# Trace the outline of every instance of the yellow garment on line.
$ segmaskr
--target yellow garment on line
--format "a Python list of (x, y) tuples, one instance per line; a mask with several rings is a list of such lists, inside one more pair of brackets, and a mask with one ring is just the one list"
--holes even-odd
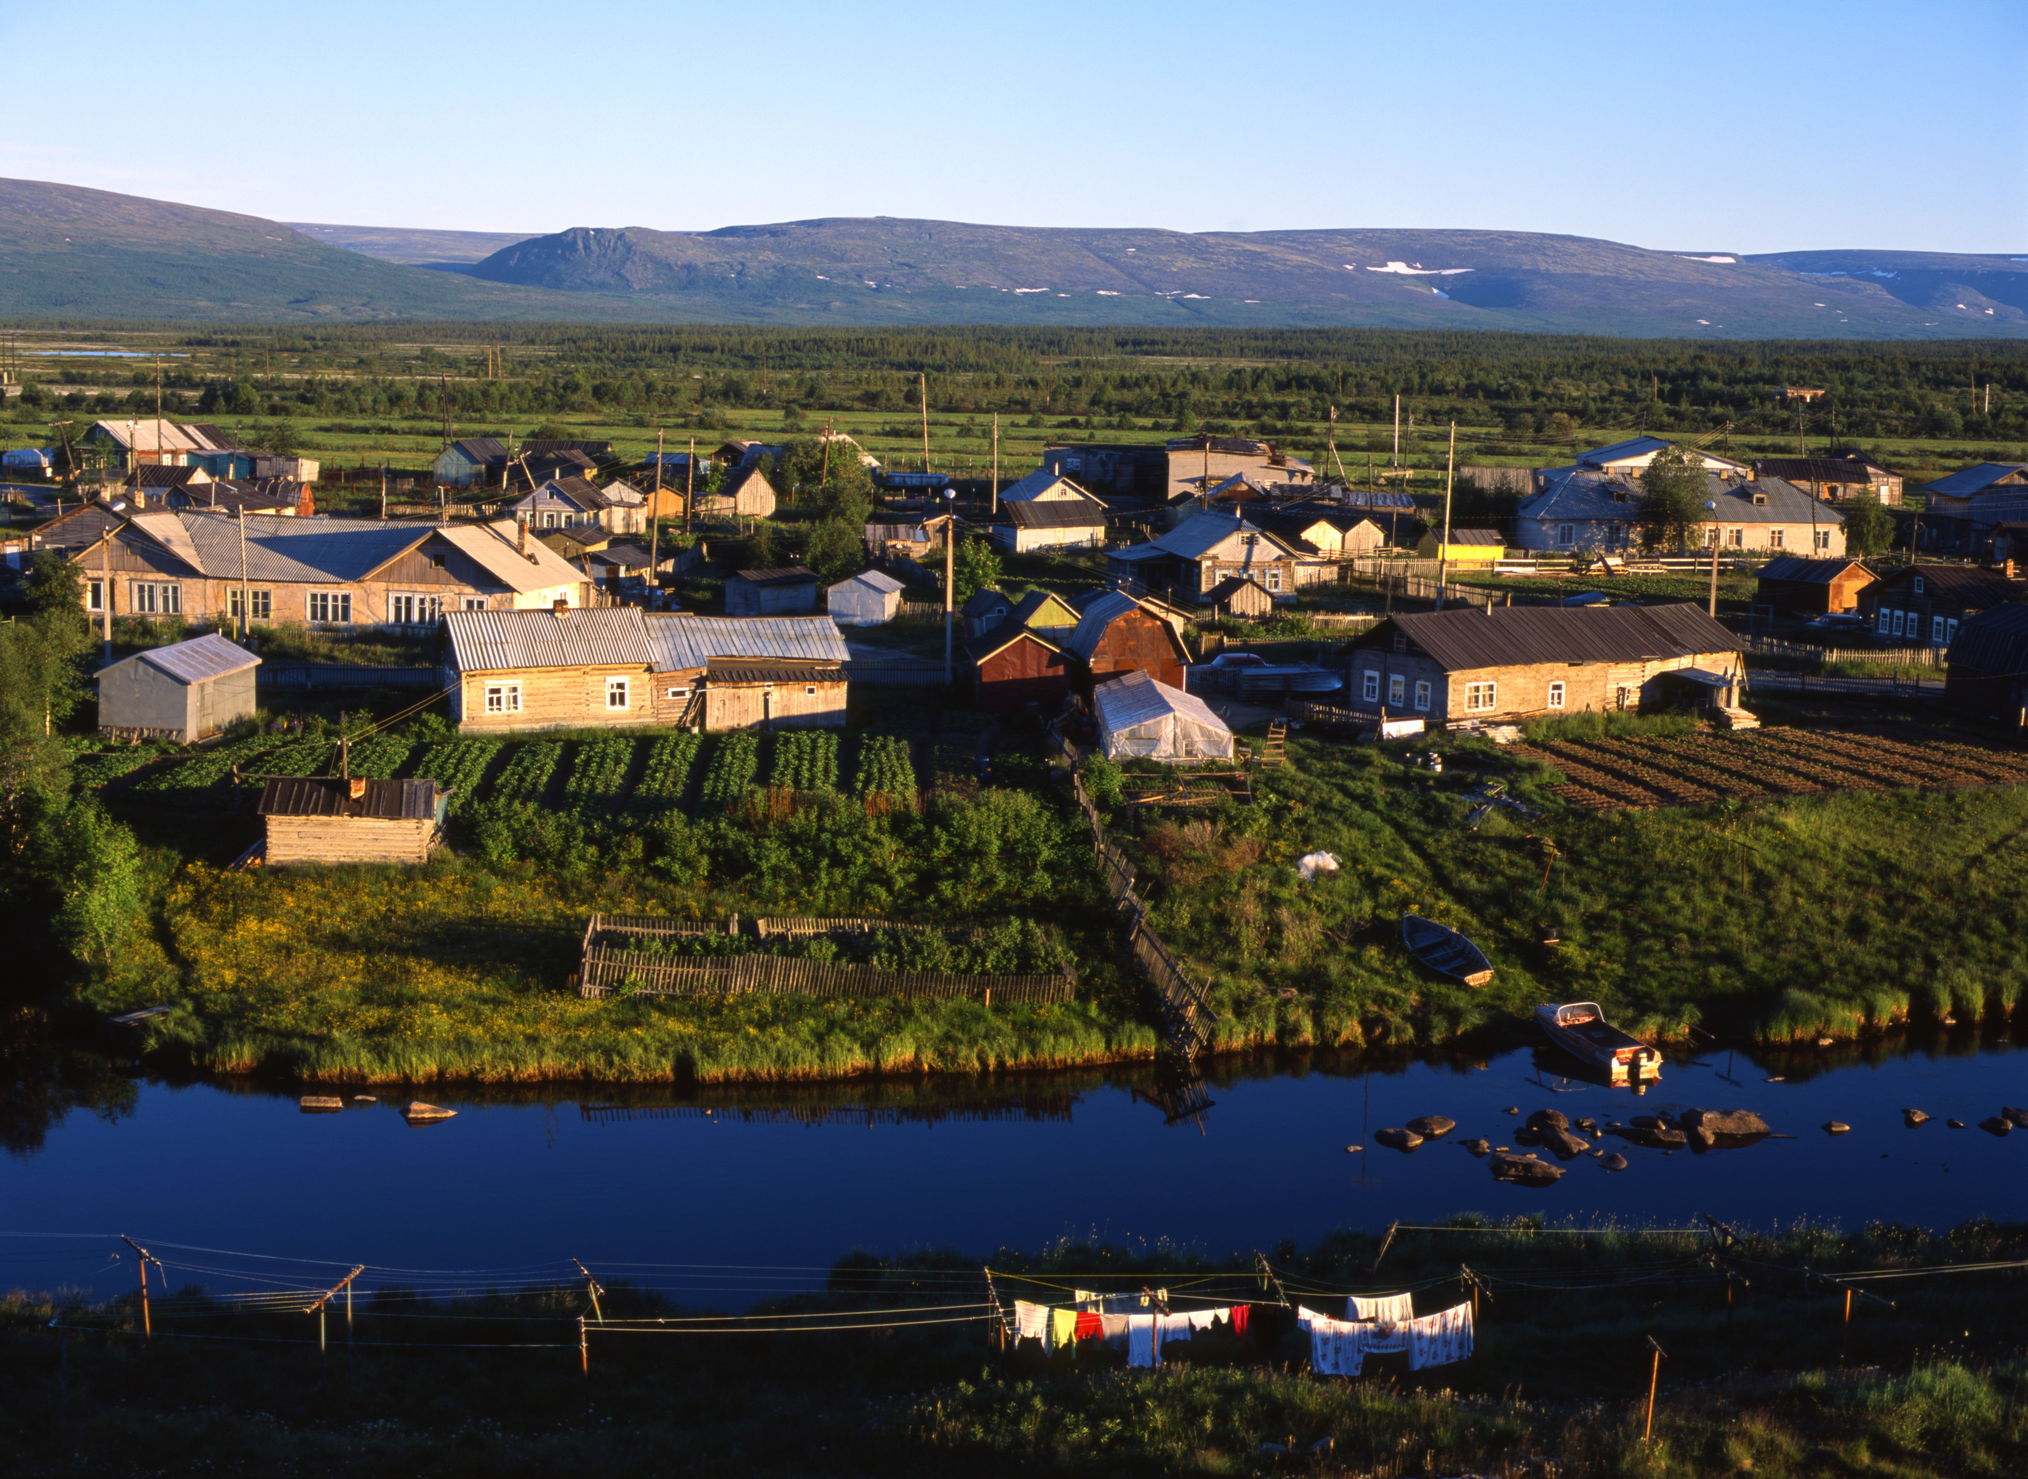
[(1052, 1311), (1051, 1330), (1051, 1347), (1068, 1345), (1074, 1342), (1077, 1319), (1077, 1311), (1070, 1308), (1056, 1308)]

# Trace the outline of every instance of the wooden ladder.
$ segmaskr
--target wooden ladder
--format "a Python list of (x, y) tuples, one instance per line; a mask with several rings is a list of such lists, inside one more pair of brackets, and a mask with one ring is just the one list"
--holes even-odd
[(1265, 768), (1279, 768), (1286, 764), (1285, 746), (1287, 726), (1285, 720), (1277, 719), (1270, 722), (1266, 738), (1257, 756), (1258, 764)]

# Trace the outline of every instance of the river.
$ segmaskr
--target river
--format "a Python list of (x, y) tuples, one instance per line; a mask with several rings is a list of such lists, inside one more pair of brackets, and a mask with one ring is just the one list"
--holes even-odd
[[(907, 1085), (690, 1097), (593, 1090), (521, 1095), (428, 1090), (456, 1119), (410, 1128), (396, 1092), (337, 1114), (301, 1114), (293, 1094), (112, 1075), (103, 1060), (70, 1053), (24, 1083), (21, 1050), (10, 1055), (0, 1198), (0, 1287), (128, 1289), (133, 1269), (108, 1262), (122, 1231), (157, 1246), (172, 1283), (229, 1284), (210, 1248), (392, 1269), (518, 1269), (581, 1257), (587, 1264), (684, 1265), (679, 1292), (737, 1303), (808, 1275), (754, 1275), (755, 1265), (817, 1270), (845, 1252), (956, 1248), (982, 1259), (998, 1246), (1035, 1249), (1062, 1239), (1175, 1244), (1215, 1253), (1315, 1240), (1335, 1228), (1427, 1223), (1461, 1212), (1682, 1226), (1704, 1213), (1738, 1224), (1896, 1220), (1942, 1226), (1977, 1217), (2028, 1219), (2028, 1132), (1999, 1139), (1976, 1126), (2004, 1104), (2028, 1103), (2028, 1047), (1960, 1032), (1946, 1039), (1794, 1054), (1672, 1054), (1661, 1083), (1644, 1096), (1561, 1078), (1545, 1050), (1511, 1050), (1481, 1062), (1439, 1057), (1377, 1065), (1321, 1058), (1214, 1068), (1202, 1089), (1210, 1109), (1170, 1124), (1148, 1073), (1033, 1075), (964, 1091)], [(1514, 1107), (1609, 1119), (1694, 1106), (1756, 1108), (1781, 1136), (1741, 1149), (1667, 1154), (1606, 1139), (1632, 1163), (1620, 1174), (1580, 1157), (1559, 1184), (1536, 1191), (1502, 1184), (1456, 1143), (1475, 1135), (1510, 1144)], [(1373, 1145), (1373, 1131), (1426, 1112), (1456, 1118), (1459, 1129), (1409, 1155)], [(1913, 1131), (1901, 1119), (1909, 1105), (1936, 1117)], [(1835, 1117), (1853, 1128), (1834, 1138), (1817, 1127)]]

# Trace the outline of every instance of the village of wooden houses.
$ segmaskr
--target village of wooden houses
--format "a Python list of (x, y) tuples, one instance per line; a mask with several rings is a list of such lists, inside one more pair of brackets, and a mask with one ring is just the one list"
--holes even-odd
[[(12, 485), (41, 517), (4, 546), (9, 598), (82, 611), (95, 692), (71, 722), (80, 778), (162, 858), (155, 909), (179, 963), (147, 948), (110, 958), (89, 1001), (172, 1058), (314, 1081), (470, 1076), (725, 1079), (1200, 1057), (1273, 1045), (1401, 1043), (1528, 1026), (1539, 998), (1604, 998), (1645, 1039), (1710, 1029), (1827, 1042), (1855, 1039), (1911, 1009), (1805, 1005), (1773, 966), (1737, 971), (1728, 996), (1637, 958), (1628, 881), (1603, 878), (1624, 816), (1687, 817), (1912, 789), (1943, 794), (2028, 779), (2019, 745), (2028, 711), (2028, 464), (1973, 466), (1930, 483), (1911, 526), (1901, 476), (1859, 451), (1745, 461), (1643, 435), (1540, 469), (1456, 467), (1420, 487), (1326, 473), (1266, 440), (1204, 433), (1138, 443), (1050, 442), (1036, 468), (1001, 479), (886, 468), (843, 433), (823, 432), (815, 460), (758, 440), (634, 458), (604, 440), (456, 438), (398, 494), (321, 509), (316, 461), (251, 454), (219, 427), (154, 419), (92, 425), (93, 472)], [(276, 1003), (234, 996), (226, 983), (259, 969), (221, 920), (351, 910), (368, 886), (395, 913), (356, 938), (346, 1000), (385, 997), (389, 948), (435, 971), (441, 1058), (300, 1034), (320, 1020), (314, 988)], [(758, 1055), (697, 1024), (700, 999), (753, 996), (855, 1003), (859, 1034), (817, 1049), (791, 1029)], [(438, 876), (487, 877), (499, 909), (555, 931), (532, 953), (496, 939), (460, 963), (417, 943), (448, 929)], [(812, 509), (844, 507), (862, 538), (800, 561)], [(884, 1015), (961, 1001), (985, 1015), (909, 1038)], [(607, 1018), (623, 997), (650, 1039), (616, 1052)], [(1861, 501), (1894, 532), (1848, 549), (1847, 516)], [(1638, 1080), (1645, 1057), (1605, 1052), (1600, 1071)], [(583, 1003), (562, 1031), (543, 1002)]]

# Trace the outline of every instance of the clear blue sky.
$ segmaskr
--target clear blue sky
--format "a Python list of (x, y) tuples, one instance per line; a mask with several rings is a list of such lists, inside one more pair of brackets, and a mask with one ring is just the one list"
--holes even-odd
[(695, 229), (831, 215), (893, 215), (1032, 225), (1130, 225), (1202, 230), (1369, 226), (1503, 228), (1602, 236), (1658, 248), (1750, 251), (1861, 246), (2028, 254), (2028, 114), (2013, 97), (2028, 44), (2028, 0), (1453, 0), (1258, 0), (1036, 0), (1032, 3), (576, 0), (566, 4), (452, 0), (187, 0), (183, 3), (0, 4), (0, 42), (14, 99), (0, 133), (0, 174), (93, 186), (290, 220), (537, 232), (578, 225)]

